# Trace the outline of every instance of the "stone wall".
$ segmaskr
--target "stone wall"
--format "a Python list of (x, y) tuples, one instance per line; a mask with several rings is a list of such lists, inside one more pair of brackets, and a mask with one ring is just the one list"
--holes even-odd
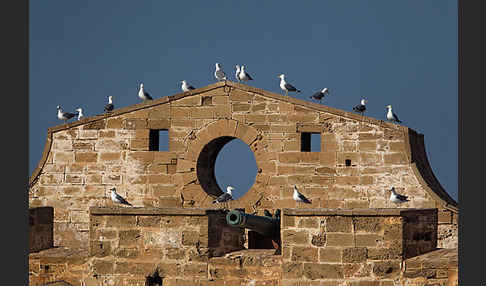
[[(244, 231), (225, 225), (222, 219), (226, 212), (211, 209), (151, 208), (90, 208), (90, 250), (55, 248), (31, 255), (29, 261), (31, 285), (43, 285), (48, 282), (64, 281), (73, 285), (144, 285), (147, 277), (157, 271), (164, 285), (322, 285), (360, 286), (369, 285), (396, 285), (397, 281), (409, 281), (410, 285), (419, 281), (445, 279), (442, 266), (431, 276), (431, 265), (436, 265), (434, 256), (429, 259), (428, 253), (435, 253), (434, 226), (437, 221), (437, 210), (395, 209), (286, 209), (282, 209), (281, 234), (282, 249), (280, 253), (274, 249), (242, 249)], [(443, 257), (442, 261), (458, 251)], [(456, 269), (452, 264), (451, 273)], [(407, 266), (403, 267), (404, 260)]]
[(441, 249), (430, 252), (426, 254), (405, 260), (403, 264), (402, 285), (429, 285), (452, 286), (458, 286), (458, 254), (457, 249)]
[[(120, 194), (137, 207), (213, 208), (210, 198), (222, 193), (215, 181), (212, 165), (220, 149), (232, 138), (239, 138), (247, 144), (254, 153), (258, 168), (255, 182), (247, 194), (230, 204), (230, 208), (244, 208), (247, 213), (260, 212), (264, 209), (301, 208), (292, 198), (293, 184), (312, 201), (311, 208), (438, 208), (442, 211), (457, 214), (457, 204), (443, 191), (428, 167), (420, 135), (406, 127), (309, 102), (230, 82), (221, 82), (186, 93), (169, 96), (119, 109), (111, 113), (94, 116), (71, 123), (49, 128), (43, 158), (30, 178), (29, 207), (54, 206), (54, 242), (55, 246), (89, 247), (89, 207), (110, 207), (109, 189), (115, 186)], [(150, 129), (169, 129), (169, 151), (150, 151)], [(321, 133), (321, 152), (301, 152), (301, 135), (306, 132)], [(444, 245), (452, 245), (457, 237), (453, 225), (443, 223), (439, 237), (445, 239)], [(410, 202), (397, 206), (388, 200), (390, 185), (400, 193), (409, 196)]]
[(283, 277), (284, 285), (299, 285), (318, 281), (332, 285), (395, 285), (395, 280), (399, 279), (401, 272), (401, 264), (403, 259), (431, 251), (435, 249), (437, 230), (432, 222), (437, 222), (437, 213), (435, 209), (426, 210), (372, 209), (338, 210), (312, 209), (306, 210), (292, 209), (284, 209), (282, 221), (282, 239)]
[(34, 208), (29, 208), (29, 252), (34, 252), (45, 249), (51, 248), (54, 246), (53, 241), (53, 225), (54, 217), (53, 219), (54, 209), (51, 207), (38, 207)]

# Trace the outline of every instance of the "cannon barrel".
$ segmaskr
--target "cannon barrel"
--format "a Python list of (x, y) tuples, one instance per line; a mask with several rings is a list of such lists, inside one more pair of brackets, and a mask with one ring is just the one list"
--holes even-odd
[(231, 210), (226, 216), (226, 220), (227, 224), (234, 227), (247, 228), (253, 231), (257, 232), (263, 236), (268, 237), (273, 237), (276, 232), (279, 226), (279, 220), (265, 216), (260, 216), (248, 214), (238, 210)]

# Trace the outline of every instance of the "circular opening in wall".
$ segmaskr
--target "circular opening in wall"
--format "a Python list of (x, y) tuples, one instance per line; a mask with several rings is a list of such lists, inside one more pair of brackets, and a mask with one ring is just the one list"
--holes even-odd
[(253, 186), (257, 173), (258, 169), (254, 155), (252, 151), (247, 144), (235, 137), (224, 136), (212, 140), (204, 147), (198, 157), (196, 170), (198, 179), (201, 186), (205, 192), (213, 196), (220, 196), (229, 184), (234, 187), (233, 194), (233, 198), (237, 199), (243, 196)]

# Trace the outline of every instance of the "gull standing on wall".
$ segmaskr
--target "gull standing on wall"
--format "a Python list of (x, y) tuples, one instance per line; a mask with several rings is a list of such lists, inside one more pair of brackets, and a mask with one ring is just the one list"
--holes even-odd
[(297, 89), (292, 85), (286, 82), (285, 80), (285, 76), (286, 75), (282, 74), (278, 76), (281, 79), (280, 84), (280, 88), (286, 92), (286, 96), (288, 96), (288, 92), (298, 92), (300, 93), (301, 91)]
[(388, 112), (387, 112), (386, 117), (389, 121), (398, 122), (396, 123), (400, 123), (403, 121), (400, 121), (397, 115), (392, 111), (392, 106), (390, 105), (385, 106), (388, 108)]
[(110, 188), (111, 194), (111, 198), (113, 202), (117, 204), (121, 204), (131, 206), (133, 205), (131, 204), (124, 199), (123, 197), (116, 193), (116, 189), (114, 186), (111, 190)]
[(191, 85), (188, 85), (186, 81), (184, 80), (182, 80), (181, 83), (182, 83), (181, 88), (183, 92), (187, 92), (191, 90), (192, 90), (196, 89)]
[(389, 199), (390, 201), (394, 203), (399, 204), (409, 201), (408, 197), (404, 195), (398, 194), (395, 191), (394, 187), (393, 187), (389, 190), (391, 193)]
[(243, 65), (242, 64), (241, 69), (239, 75), (239, 79), (242, 81), (246, 81), (253, 80), (253, 79), (245, 70), (245, 66)]
[(235, 76), (238, 82), (241, 82), (239, 75), (241, 71), (240, 66), (238, 65), (235, 66), (236, 69)]
[(113, 96), (108, 96), (108, 104), (105, 105), (104, 110), (106, 112), (110, 112), (114, 109), (114, 105), (112, 100), (113, 98)]
[(323, 99), (325, 95), (330, 95), (329, 93), (329, 89), (327, 88), (325, 88), (320, 91), (316, 92), (311, 96), (309, 97), (320, 101), (318, 102), (321, 103), (322, 97)]
[(355, 105), (357, 106), (353, 107), (353, 111), (360, 113), (362, 114), (360, 115), (363, 115), (366, 109), (365, 103), (366, 105), (367, 101), (368, 100), (362, 99), (359, 105)]
[(215, 78), (219, 81), (226, 81), (226, 76), (221, 67), (219, 63), (215, 63), (216, 69), (214, 73)]
[(61, 107), (59, 104), (57, 107), (57, 115), (58, 119), (63, 120), (66, 124), (67, 120), (68, 120), (76, 116), (76, 114), (67, 112), (63, 112)]
[(83, 111), (82, 108), (78, 107), (80, 108), (77, 108), (76, 110), (78, 113), (77, 119), (79, 120), (83, 117), (84, 117)]
[(299, 192), (296, 186), (297, 185), (294, 185), (293, 192), (293, 199), (298, 202), (306, 203), (307, 204), (311, 204), (311, 200), (310, 202), (304, 195)]
[(146, 100), (153, 100), (153, 99), (149, 94), (149, 93), (144, 90), (144, 86), (142, 82), (140, 85), (139, 93), (138, 91), (138, 97), (145, 101)]
[(227, 185), (226, 193), (224, 193), (217, 198), (212, 202), (213, 204), (218, 203), (226, 203), (231, 200), (233, 200), (232, 193), (232, 192), (235, 188), (229, 185), (228, 187)]

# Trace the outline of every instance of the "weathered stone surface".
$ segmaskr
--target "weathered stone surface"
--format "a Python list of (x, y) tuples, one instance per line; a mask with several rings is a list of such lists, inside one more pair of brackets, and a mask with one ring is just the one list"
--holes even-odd
[[(113, 112), (49, 129), (46, 152), (30, 181), (29, 207), (50, 205), (55, 208), (53, 229), (55, 245), (81, 246), (95, 255), (86, 267), (102, 269), (97, 279), (84, 268), (73, 268), (68, 265), (51, 266), (50, 279), (54, 273), (66, 273), (66, 281), (78, 285), (100, 282), (109, 285), (129, 285), (138, 283), (158, 266), (166, 284), (174, 283), (193, 285), (243, 284), (266, 285), (373, 285), (376, 278), (381, 280), (379, 285), (390, 285), (394, 280), (387, 271), (387, 265), (438, 247), (457, 247), (457, 212), (439, 212), (437, 219), (431, 219), (426, 215), (393, 221), (402, 214), (388, 212), (364, 213), (363, 208), (398, 210), (387, 198), (384, 188), (391, 185), (412, 199), (400, 207), (434, 208), (446, 205), (429, 192), (440, 189), (428, 168), (421, 135), (404, 127), (322, 105), (268, 92), (241, 84), (221, 82), (191, 92), (157, 98), (153, 101), (117, 109)], [(201, 150), (211, 141), (225, 136), (238, 138), (249, 145), (255, 156), (259, 172), (249, 193), (230, 203), (230, 208), (244, 208), (247, 213), (261, 214), (264, 209), (274, 210), (288, 208), (297, 210), (292, 216), (283, 216), (280, 229), (282, 254), (273, 256), (288, 264), (298, 274), (281, 272), (280, 264), (262, 267), (263, 260), (252, 260), (244, 257), (227, 259), (216, 268), (206, 267), (214, 254), (223, 255), (234, 249), (223, 244), (214, 252), (212, 239), (242, 243), (241, 233), (233, 237), (210, 227), (206, 214), (124, 213), (124, 206), (114, 206), (109, 197), (109, 189), (113, 187), (133, 204), (132, 213), (143, 207), (194, 210), (201, 207), (217, 208), (203, 188), (217, 183), (202, 184), (201, 166), (198, 162)], [(169, 129), (169, 151), (149, 151), (150, 129)], [(301, 132), (321, 132), (321, 152), (302, 152)], [(450, 271), (440, 268), (426, 271), (435, 273), (433, 278), (414, 277), (409, 279), (431, 279), (430, 283), (441, 283)], [(296, 203), (292, 198), (293, 184), (313, 201), (311, 205)], [(112, 206), (121, 213), (88, 215), (90, 206)], [(323, 276), (325, 271), (337, 266), (332, 276)], [(335, 213), (327, 215), (315, 207), (330, 209)], [(445, 198), (453, 210), (455, 205)]]

